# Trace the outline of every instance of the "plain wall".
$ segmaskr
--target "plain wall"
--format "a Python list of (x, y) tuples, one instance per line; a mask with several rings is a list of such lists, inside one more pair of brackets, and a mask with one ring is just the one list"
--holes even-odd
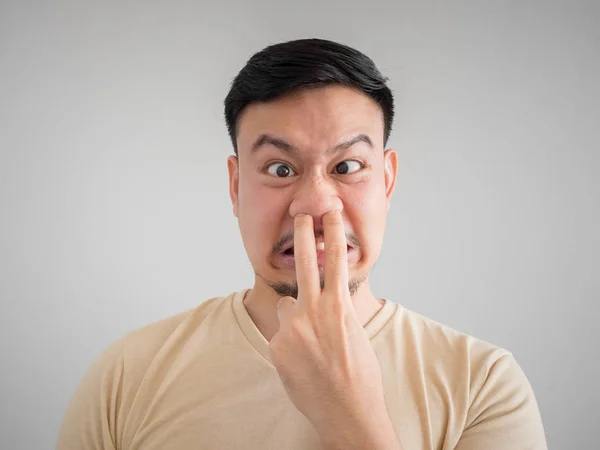
[(226, 157), (233, 152), (224, 125), (222, 102), (232, 79), (251, 54), (271, 43), (302, 37), (323, 37), (350, 44), (372, 57), (389, 80), (397, 101), (397, 119), (389, 146), (399, 150), (400, 168), (382, 254), (372, 273), (374, 292), (443, 323), (512, 351), (531, 380), (540, 406), (551, 449), (596, 449), (600, 416), (598, 306), (600, 299), (600, 209), (599, 103), (600, 8), (598, 2), (495, 1), (343, 1), (278, 2), (273, 0), (245, 2), (1, 2), (0, 10), (0, 298), (2, 302), (0, 329), (1, 373), (0, 431), (3, 449), (52, 449), (69, 399), (85, 371), (104, 348), (130, 330), (187, 309), (207, 299), (251, 286), (253, 275), (228, 198)]

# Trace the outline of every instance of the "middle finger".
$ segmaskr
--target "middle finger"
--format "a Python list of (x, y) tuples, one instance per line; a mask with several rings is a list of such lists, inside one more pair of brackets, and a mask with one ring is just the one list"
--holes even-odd
[(315, 301), (320, 294), (320, 284), (313, 221), (312, 216), (308, 215), (296, 215), (294, 222), (294, 258), (298, 288), (298, 301), (303, 302), (307, 302)]

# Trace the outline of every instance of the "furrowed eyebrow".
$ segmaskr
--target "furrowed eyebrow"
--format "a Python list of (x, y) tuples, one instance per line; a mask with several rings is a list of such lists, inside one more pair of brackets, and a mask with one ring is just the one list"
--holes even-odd
[(349, 148), (357, 143), (362, 142), (366, 143), (373, 150), (373, 145), (371, 139), (365, 134), (360, 134), (352, 138), (337, 145), (327, 152), (329, 154), (333, 154), (340, 151), (345, 150)]
[(253, 153), (262, 147), (267, 145), (271, 145), (289, 153), (298, 153), (298, 148), (290, 144), (284, 140), (267, 134), (262, 134), (254, 143), (251, 149)]
[[(262, 134), (254, 143), (251, 148), (252, 152), (253, 153), (265, 146), (270, 145), (289, 153), (298, 153), (299, 149), (295, 146), (282, 139), (266, 134)], [(364, 142), (373, 150), (373, 145), (371, 139), (364, 133), (356, 136), (346, 141), (340, 143), (327, 151), (326, 154), (330, 155), (347, 149), (359, 142)]]

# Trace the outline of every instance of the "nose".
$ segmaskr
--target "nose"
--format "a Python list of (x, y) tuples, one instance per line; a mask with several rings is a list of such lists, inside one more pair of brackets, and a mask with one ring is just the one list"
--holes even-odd
[(338, 210), (342, 211), (343, 205), (339, 197), (337, 190), (332, 181), (327, 180), (319, 175), (314, 175), (296, 183), (298, 187), (290, 206), (289, 213), (293, 219), (297, 214), (306, 214), (312, 216), (316, 235), (322, 233), (322, 227), (321, 218), (327, 212), (334, 210)]

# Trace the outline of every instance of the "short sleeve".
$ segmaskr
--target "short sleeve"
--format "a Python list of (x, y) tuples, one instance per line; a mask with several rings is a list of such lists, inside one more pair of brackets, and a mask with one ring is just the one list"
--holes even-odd
[(119, 341), (109, 346), (90, 366), (71, 398), (62, 422), (56, 447), (57, 450), (114, 450), (118, 449), (116, 432), (120, 406), (124, 367), (123, 341)]
[(474, 397), (468, 412), (466, 426), (458, 443), (454, 450), (547, 450), (547, 446), (540, 412), (530, 383), (519, 364), (511, 354), (504, 354), (490, 368), (483, 384)]

